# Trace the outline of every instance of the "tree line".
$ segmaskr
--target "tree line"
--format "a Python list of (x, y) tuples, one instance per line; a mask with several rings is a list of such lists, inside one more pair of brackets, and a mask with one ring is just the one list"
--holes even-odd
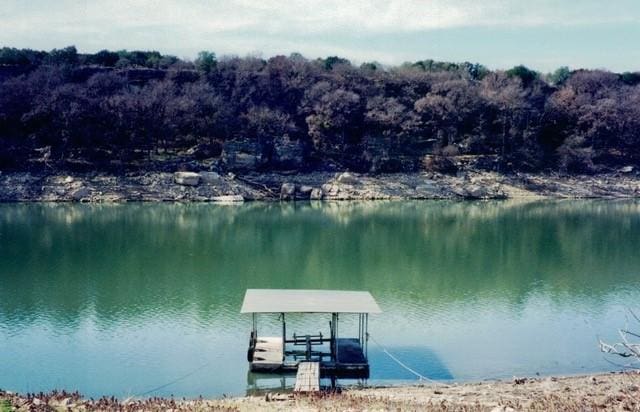
[(168, 168), (178, 163), (198, 162), (225, 168), (225, 156), (237, 151), (251, 157), (254, 170), (296, 169), (301, 170), (347, 169), (363, 172), (455, 171), (457, 158), (477, 159), (478, 167), (502, 171), (549, 171), (588, 173), (637, 164), (640, 157), (640, 74), (562, 68), (545, 75), (519, 65), (503, 72), (472, 63), (453, 63), (424, 60), (389, 68), (372, 61), (358, 66), (339, 56), (310, 60), (298, 54), (270, 57), (217, 57), (214, 52), (202, 51), (193, 62), (151, 51), (103, 51), (93, 54), (80, 54), (73, 46), (48, 52), (4, 47), (0, 51), (0, 169), (85, 167), (90, 170), (139, 167)]

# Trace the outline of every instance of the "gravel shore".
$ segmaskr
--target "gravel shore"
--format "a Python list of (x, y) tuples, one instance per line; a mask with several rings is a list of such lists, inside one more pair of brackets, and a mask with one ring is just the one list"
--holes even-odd
[(73, 411), (105, 411), (112, 410), (135, 411), (195, 410), (202, 411), (369, 411), (524, 411), (640, 411), (640, 374), (636, 372), (625, 372), (566, 377), (522, 378), (505, 381), (490, 381), (477, 383), (451, 384), (433, 384), (393, 387), (361, 388), (348, 388), (339, 393), (324, 393), (308, 395), (285, 393), (210, 400), (202, 399), (195, 400), (156, 398), (119, 400), (114, 398), (103, 398), (98, 400), (84, 399), (77, 393), (58, 392), (22, 395), (0, 391), (0, 411), (10, 410)]

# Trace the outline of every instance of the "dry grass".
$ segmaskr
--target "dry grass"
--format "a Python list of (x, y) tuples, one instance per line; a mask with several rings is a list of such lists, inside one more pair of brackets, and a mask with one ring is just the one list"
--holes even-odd
[(156, 398), (122, 401), (114, 398), (84, 399), (77, 393), (58, 391), (47, 393), (20, 395), (0, 391), (0, 405), (11, 405), (12, 410), (37, 411), (167, 411), (256, 411), (447, 411), (474, 412), (525, 411), (640, 411), (640, 373), (616, 373), (576, 377), (521, 379), (508, 382), (489, 382), (462, 384), (354, 389), (338, 393), (323, 393), (304, 395), (282, 394), (268, 394), (262, 397), (247, 397), (212, 400), (200, 399), (195, 400)]

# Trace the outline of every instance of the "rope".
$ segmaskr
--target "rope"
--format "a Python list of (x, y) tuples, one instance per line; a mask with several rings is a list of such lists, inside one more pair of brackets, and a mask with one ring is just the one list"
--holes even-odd
[(371, 339), (381, 350), (400, 366), (416, 376), (420, 381), (424, 380), (436, 384), (441, 384), (441, 383), (431, 379), (419, 373), (405, 364), (392, 354), (385, 348), (374, 338), (369, 334), (366, 336)]
[(142, 397), (174, 384), (191, 376), (208, 366), (209, 366), (211, 362), (208, 362), (191, 371), (186, 374), (179, 377), (169, 382), (149, 390), (140, 394), (133, 396), (137, 398)]
[[(371, 339), (382, 351), (400, 366), (414, 375), (421, 381), (427, 381), (436, 384), (442, 384), (419, 373), (401, 361), (380, 344), (374, 337), (367, 333), (367, 338)], [(134, 396), (135, 397), (142, 397), (174, 384), (187, 378), (193, 375), (211, 364), (211, 362), (207, 362), (193, 370), (173, 380), (161, 385)]]

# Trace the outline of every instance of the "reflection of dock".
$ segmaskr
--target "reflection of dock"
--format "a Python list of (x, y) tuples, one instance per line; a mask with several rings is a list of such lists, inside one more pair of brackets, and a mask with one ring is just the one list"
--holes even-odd
[[(247, 358), (252, 372), (273, 373), (297, 373), (296, 390), (303, 391), (318, 391), (320, 378), (368, 378), (369, 374), (369, 365), (367, 357), (368, 335), (368, 313), (379, 313), (380, 309), (370, 293), (350, 291), (300, 290), (260, 290), (250, 289), (246, 292), (241, 312), (253, 314), (253, 322)], [(328, 336), (321, 333), (315, 335), (295, 333), (288, 337), (285, 317), (286, 313), (319, 313), (331, 314), (330, 329)], [(270, 313), (279, 314), (282, 324), (282, 336), (259, 337), (257, 315), (262, 313)], [(346, 314), (358, 315), (358, 337), (339, 337), (339, 324), (340, 316)]]

